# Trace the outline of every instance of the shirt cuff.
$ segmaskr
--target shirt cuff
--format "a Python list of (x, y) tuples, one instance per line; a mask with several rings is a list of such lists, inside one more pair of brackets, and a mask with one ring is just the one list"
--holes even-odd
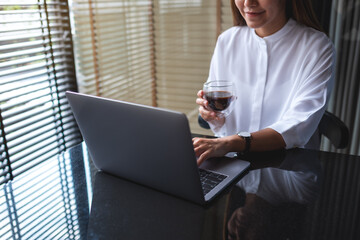
[(285, 148), (288, 149), (299, 147), (302, 148), (306, 143), (306, 141), (302, 140), (299, 135), (293, 127), (291, 127), (285, 123), (283, 122), (279, 123), (276, 123), (268, 127), (279, 133), (282, 136), (285, 143), (286, 144)]

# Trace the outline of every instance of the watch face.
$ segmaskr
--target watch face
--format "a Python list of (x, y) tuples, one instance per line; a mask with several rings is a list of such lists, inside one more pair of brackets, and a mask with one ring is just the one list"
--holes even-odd
[(251, 137), (251, 134), (247, 132), (241, 132), (237, 135), (244, 137)]

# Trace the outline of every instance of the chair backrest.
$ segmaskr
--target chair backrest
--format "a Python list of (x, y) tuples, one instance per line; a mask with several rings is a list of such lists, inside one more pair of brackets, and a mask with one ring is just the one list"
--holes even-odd
[(339, 149), (345, 148), (348, 146), (349, 142), (349, 132), (348, 128), (343, 121), (341, 121), (338, 117), (331, 113), (327, 111), (326, 110), (320, 122), (318, 127), (320, 135), (323, 135), (330, 140), (331, 144), (335, 147)]
[[(347, 127), (338, 117), (331, 113), (327, 111), (326, 110), (320, 122), (318, 127), (320, 135), (320, 136), (323, 135), (330, 140), (331, 144), (335, 147), (339, 149), (345, 148), (348, 146), (349, 142), (349, 131)], [(201, 127), (206, 129), (210, 129), (210, 127), (208, 123), (199, 115), (198, 118), (198, 122)]]
[(200, 114), (198, 116), (198, 122), (200, 126), (201, 127), (205, 129), (210, 129), (210, 127), (207, 121), (206, 121), (202, 118)]

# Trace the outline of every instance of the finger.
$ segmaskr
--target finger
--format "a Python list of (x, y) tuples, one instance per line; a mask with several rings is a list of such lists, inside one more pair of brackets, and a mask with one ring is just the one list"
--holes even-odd
[(209, 151), (205, 151), (198, 157), (197, 161), (197, 165), (200, 166), (204, 161), (208, 159)]
[(197, 95), (199, 98), (203, 98), (204, 93), (203, 90), (199, 90), (197, 94)]
[(206, 149), (202, 143), (202, 139), (200, 138), (194, 138), (192, 140), (193, 142), (193, 146), (196, 157), (199, 157)]
[(198, 157), (206, 150), (202, 145), (196, 145), (195, 143), (194, 147), (194, 151), (197, 158)]
[(213, 117), (213, 118), (217, 116), (216, 112), (213, 111), (203, 106), (199, 106), (199, 113), (208, 117)]
[(202, 156), (204, 155), (200, 155), (197, 160), (197, 166), (200, 166), (205, 160), (206, 159)]
[(200, 106), (199, 109), (199, 113), (204, 120), (206, 121), (210, 120), (210, 116), (209, 113), (211, 113), (202, 106)]
[(206, 100), (202, 98), (198, 98), (197, 97), (196, 102), (198, 105), (206, 107), (208, 104), (207, 100)]
[(198, 148), (196, 148), (194, 149), (195, 155), (198, 159), (199, 158), (203, 152), (204, 151), (202, 151)]
[(199, 113), (202, 115), (207, 116), (209, 111), (202, 106), (199, 106)]
[(192, 142), (194, 146), (199, 145), (202, 139), (203, 138), (195, 137), (193, 139), (192, 137)]
[(201, 106), (199, 108), (199, 112), (202, 118), (206, 121), (220, 120), (219, 119), (219, 118), (215, 112), (214, 111), (210, 111), (207, 109)]

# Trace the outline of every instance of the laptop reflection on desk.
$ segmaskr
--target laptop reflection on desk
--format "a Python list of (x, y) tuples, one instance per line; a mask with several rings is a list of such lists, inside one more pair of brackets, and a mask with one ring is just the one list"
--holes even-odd
[[(207, 190), (203, 189), (192, 143), (192, 139), (188, 121), (185, 114), (169, 110), (152, 107), (72, 92), (65, 92), (94, 164), (99, 169), (114, 175), (199, 204), (207, 204), (233, 183), (240, 179), (248, 170), (250, 163), (239, 159), (225, 158), (227, 157), (210, 159), (202, 164), (200, 168), (210, 175), (212, 188)], [(214, 176), (222, 180), (216, 183)]]
[(95, 176), (92, 205), (90, 213), (87, 237), (91, 239), (148, 239), (197, 240), (201, 239), (204, 217), (206, 209), (201, 206), (149, 188), (110, 175), (103, 172), (97, 172)]

